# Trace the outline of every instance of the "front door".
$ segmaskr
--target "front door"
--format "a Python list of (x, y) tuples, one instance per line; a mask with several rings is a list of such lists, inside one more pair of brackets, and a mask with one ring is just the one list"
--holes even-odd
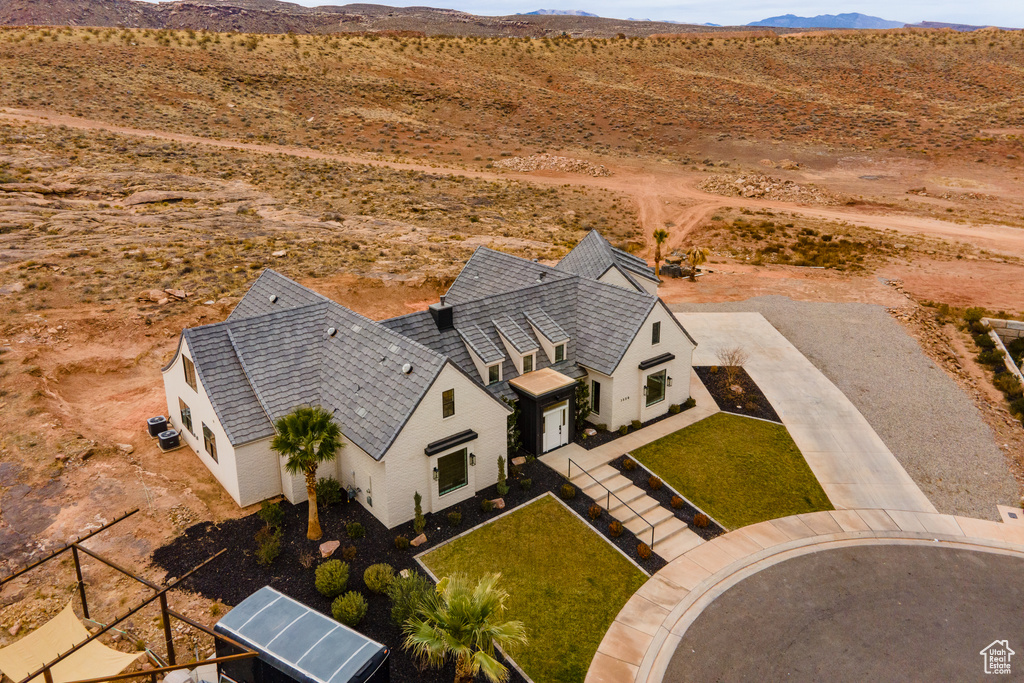
[(546, 452), (567, 444), (569, 435), (568, 424), (568, 401), (544, 409), (542, 420), (543, 442), (543, 450)]

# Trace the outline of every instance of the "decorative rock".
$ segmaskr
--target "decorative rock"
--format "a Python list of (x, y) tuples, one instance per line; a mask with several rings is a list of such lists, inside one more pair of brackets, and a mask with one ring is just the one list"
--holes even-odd
[(494, 505), (495, 509), (505, 509), (505, 502), (503, 498), (498, 498), (491, 501)]
[(402, 578), (407, 578), (409, 577), (411, 573), (409, 569), (403, 569), (399, 572), (399, 576)]
[(21, 629), (22, 623), (21, 621), (16, 621), (8, 630), (11, 636), (16, 636)]
[(520, 466), (526, 464), (526, 458), (522, 456), (512, 458), (511, 462), (513, 465)]
[(320, 553), (322, 558), (329, 558), (340, 546), (340, 541), (335, 540), (322, 543), (319, 547)]
[(584, 432), (588, 437), (595, 436), (597, 433), (596, 429), (591, 428), (587, 428), (583, 430), (585, 431)]
[(417, 547), (421, 545), (427, 541), (425, 534), (421, 534), (414, 538), (410, 543), (413, 547)]

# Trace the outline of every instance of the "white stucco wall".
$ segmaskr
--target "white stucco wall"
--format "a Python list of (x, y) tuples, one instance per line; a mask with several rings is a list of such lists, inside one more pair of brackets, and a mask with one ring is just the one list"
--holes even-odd
[[(633, 291), (637, 291), (636, 287), (623, 273), (618, 267), (612, 265), (599, 279), (599, 281), (625, 288)], [(633, 276), (633, 278), (640, 286), (643, 291), (653, 295), (657, 295), (658, 283), (639, 276)]]
[[(612, 423), (613, 412), (612, 408), (614, 392), (614, 378), (587, 367), (587, 379), (593, 411), (586, 419), (594, 425), (605, 424), (609, 429), (613, 428)], [(594, 403), (592, 381), (597, 381), (601, 386), (601, 406)]]
[(657, 296), (659, 282), (637, 276), (635, 279), (647, 293)]
[[(433, 384), (383, 460), (387, 475), (387, 488), (375, 493), (375, 506), (379, 494), (383, 502), (386, 495), (388, 512), (386, 524), (391, 528), (414, 517), (414, 492), (421, 493), (423, 512), (438, 512), (474, 496), (476, 491), (494, 484), (497, 479), (497, 458), (506, 454), (506, 420), (508, 411), (481, 388), (448, 363)], [(468, 485), (442, 496), (438, 495), (438, 482), (433, 480), (433, 471), (438, 458), (463, 448), (476, 455), (476, 466), (468, 466)], [(474, 430), (478, 435), (476, 439), (429, 457), (424, 452), (426, 445), (468, 429)], [(442, 393), (448, 389), (455, 389), (455, 415), (442, 420)]]

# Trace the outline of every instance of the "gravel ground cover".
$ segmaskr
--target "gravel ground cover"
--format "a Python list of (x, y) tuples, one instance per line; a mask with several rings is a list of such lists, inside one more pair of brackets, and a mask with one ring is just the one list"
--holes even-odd
[(749, 311), (761, 313), (849, 398), (939, 511), (998, 521), (997, 503), (1014, 505), (1019, 501), (1018, 488), (991, 431), (972, 402), (955, 382), (923, 353), (919, 345), (881, 306), (851, 303), (798, 302), (782, 296), (766, 296), (743, 301), (708, 304), (672, 304), (671, 310), (685, 312), (710, 312)]
[(707, 389), (721, 411), (739, 415), (767, 420), (781, 424), (781, 419), (757, 385), (742, 367), (736, 368), (735, 379), (729, 380), (727, 369), (716, 366), (695, 366), (693, 370)]

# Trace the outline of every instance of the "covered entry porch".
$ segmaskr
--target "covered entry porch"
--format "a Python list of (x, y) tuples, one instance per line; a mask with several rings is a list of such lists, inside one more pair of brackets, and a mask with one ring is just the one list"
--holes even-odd
[(509, 381), (509, 385), (518, 396), (520, 412), (518, 425), (521, 432), (523, 449), (531, 454), (540, 455), (571, 443), (575, 437), (575, 390), (577, 381), (551, 368), (546, 368), (528, 373)]

